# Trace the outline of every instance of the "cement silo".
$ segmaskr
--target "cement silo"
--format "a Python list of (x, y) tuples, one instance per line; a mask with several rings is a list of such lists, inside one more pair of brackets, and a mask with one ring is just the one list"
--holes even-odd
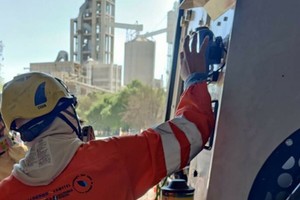
[(129, 41), (125, 43), (125, 48), (124, 71), (124, 84), (127, 85), (132, 81), (137, 79), (143, 83), (149, 85), (153, 85), (154, 78), (155, 60), (155, 42), (148, 39), (142, 36), (139, 36), (133, 40)]

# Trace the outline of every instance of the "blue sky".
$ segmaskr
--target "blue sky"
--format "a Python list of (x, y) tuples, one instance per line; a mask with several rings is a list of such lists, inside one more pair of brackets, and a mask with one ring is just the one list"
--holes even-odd
[[(52, 62), (56, 59), (57, 53), (61, 50), (65, 50), (69, 53), (70, 36), (70, 19), (77, 17), (81, 5), (85, 0), (1, 0), (0, 7), (0, 39), (4, 44), (3, 54), (4, 60), (2, 61), (1, 76), (8, 82), (11, 78), (19, 73), (26, 72), (30, 63), (41, 62)], [(116, 0), (116, 22), (127, 23), (136, 23), (136, 21), (144, 26), (144, 33), (154, 31), (166, 27), (166, 15), (168, 10), (172, 10), (173, 6), (174, 0), (153, 0), (149, 1), (131, 0)], [(123, 44), (126, 38), (126, 30), (116, 30), (116, 43), (121, 44), (118, 52), (116, 52), (115, 59), (116, 63), (122, 65), (123, 53)], [(153, 37), (157, 42), (161, 41), (165, 41), (165, 34)], [(156, 56), (156, 62), (162, 63), (162, 61)], [(156, 76), (160, 76), (160, 70), (156, 70)], [(157, 46), (156, 49), (160, 50), (166, 46), (162, 47)]]

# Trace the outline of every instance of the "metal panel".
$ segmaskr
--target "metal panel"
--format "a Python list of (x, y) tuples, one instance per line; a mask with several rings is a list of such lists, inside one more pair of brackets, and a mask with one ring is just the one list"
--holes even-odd
[[(288, 142), (286, 139), (300, 127), (299, 121), (300, 109), (299, 76), (300, 72), (299, 61), (299, 48), (300, 40), (299, 15), (300, 1), (294, 0), (284, 4), (279, 0), (246, 0), (237, 2), (229, 52), (221, 106), (219, 116), (209, 184), (207, 200), (233, 200), (247, 199), (256, 177), (267, 160), (271, 158), (275, 149)], [(275, 194), (266, 194), (263, 199), (284, 199), (284, 196), (280, 197), (279, 191)], [(268, 169), (280, 168), (284, 169), (284, 166), (276, 166), (276, 162)], [(274, 179), (280, 185), (279, 177)]]
[[(213, 149), (209, 151), (204, 149), (196, 158), (191, 161), (189, 168), (189, 184), (195, 188), (195, 195), (194, 199), (201, 200), (206, 199), (207, 191), (209, 180), (209, 176), (211, 164)], [(210, 21), (210, 28), (214, 33), (215, 36), (220, 36), (223, 38), (228, 38), (231, 32), (234, 13), (234, 9), (230, 9), (219, 17), (219, 18), (213, 21)], [(188, 27), (188, 32), (193, 31), (200, 25), (198, 24), (204, 24), (209, 23), (209, 19), (206, 12), (203, 8), (193, 8), (192, 21), (189, 22)], [(213, 100), (217, 100), (221, 104), (221, 96), (223, 88), (224, 78), (224, 70), (220, 75), (218, 81), (209, 84), (208, 87)]]

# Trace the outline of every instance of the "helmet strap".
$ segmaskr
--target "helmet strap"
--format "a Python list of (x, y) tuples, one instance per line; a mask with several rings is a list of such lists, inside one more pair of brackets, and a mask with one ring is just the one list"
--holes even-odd
[(14, 130), (20, 133), (21, 137), (22, 140), (26, 142), (30, 142), (37, 137), (51, 124), (61, 111), (66, 109), (71, 105), (72, 105), (73, 100), (69, 99), (67, 99), (58, 104), (54, 110), (48, 114), (35, 118), (26, 123), (19, 128), (16, 128), (15, 123), (12, 124), (11, 130)]

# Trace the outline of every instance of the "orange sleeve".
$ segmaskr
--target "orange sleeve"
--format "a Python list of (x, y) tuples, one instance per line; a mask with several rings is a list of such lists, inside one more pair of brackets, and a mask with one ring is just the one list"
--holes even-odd
[[(176, 153), (175, 149), (179, 145), (173, 147), (170, 139), (170, 143), (168, 137), (174, 137), (175, 143), (185, 143), (189, 140), (185, 139), (183, 142), (179, 140), (184, 140), (182, 136), (176, 137), (171, 135), (180, 135), (182, 132), (172, 133), (177, 131), (177, 129), (172, 129), (173, 125), (170, 120), (162, 124), (162, 126), (168, 125), (173, 132), (163, 133), (159, 131), (161, 129), (149, 129), (137, 135), (120, 137), (114, 139), (118, 150), (120, 153), (120, 159), (123, 159), (124, 167), (128, 172), (128, 177), (130, 180), (132, 189), (135, 197), (137, 198), (144, 194), (147, 190), (156, 184), (169, 173), (168, 170), (168, 162), (165, 155), (172, 155)], [(210, 96), (207, 90), (206, 83), (191, 85), (188, 90), (183, 93), (176, 114), (176, 116), (182, 115), (197, 127), (202, 135), (202, 140), (206, 141), (213, 127), (214, 120), (211, 107)], [(181, 154), (181, 159), (178, 161), (174, 159), (172, 161), (177, 161), (175, 164), (181, 167), (180, 160), (189, 160), (188, 155), (189, 157), (190, 152)], [(166, 154), (166, 151), (170, 151), (170, 153)], [(200, 149), (196, 151), (199, 153)], [(199, 141), (199, 143), (204, 144)]]
[(214, 125), (214, 116), (212, 111), (211, 98), (207, 88), (207, 84), (204, 82), (198, 83), (191, 86), (184, 92), (177, 107), (176, 116), (182, 115), (186, 117), (190, 121), (194, 122), (201, 133), (204, 145), (206, 143), (213, 129)]

